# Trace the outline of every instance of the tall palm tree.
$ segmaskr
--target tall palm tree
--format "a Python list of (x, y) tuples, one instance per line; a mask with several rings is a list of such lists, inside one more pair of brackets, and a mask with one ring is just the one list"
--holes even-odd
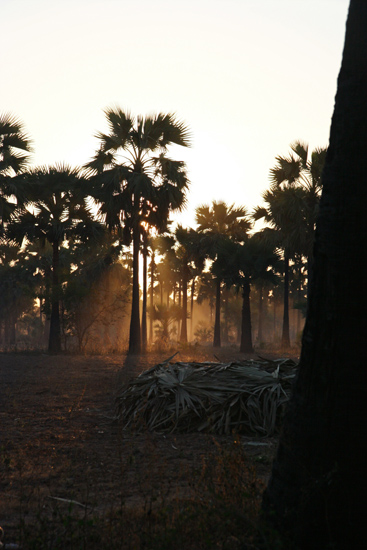
[[(173, 144), (187, 147), (191, 144), (188, 128), (173, 115), (160, 113), (154, 116), (135, 117), (119, 108), (105, 110), (109, 132), (96, 134), (101, 144), (94, 158), (86, 167), (98, 174), (96, 181), (100, 188), (95, 196), (100, 205), (100, 213), (104, 215), (109, 226), (114, 228), (123, 226), (125, 243), (133, 243), (133, 286), (129, 344), (129, 353), (141, 353), (139, 301), (139, 255), (142, 223), (154, 223), (160, 233), (166, 229), (170, 212), (181, 209), (185, 203), (185, 195), (188, 185), (185, 163), (167, 158), (168, 147)], [(107, 167), (108, 173), (103, 174)]]
[(296, 253), (301, 253), (305, 249), (307, 236), (304, 230), (303, 219), (303, 210), (305, 195), (305, 191), (299, 187), (291, 187), (281, 188), (274, 186), (271, 189), (266, 191), (263, 195), (265, 206), (255, 208), (253, 215), (255, 220), (263, 219), (269, 225), (262, 230), (262, 238), (283, 252), (284, 262), (284, 266), (283, 270), (284, 276), (283, 313), (283, 326), (281, 343), (285, 347), (289, 347), (290, 343), (289, 320), (289, 267), (290, 261)]
[[(367, 518), (366, 493), (366, 463), (362, 445), (367, 439), (367, 370), (365, 366), (367, 323), (367, 275), (363, 251), (367, 240), (367, 226), (365, 212), (367, 197), (367, 175), (365, 167), (365, 153), (367, 147), (367, 4), (364, 0), (350, 0), (344, 49), (330, 133), (330, 142), (323, 174), (323, 188), (314, 246), (314, 271), (310, 286), (307, 320), (303, 335), (300, 363), (292, 395), (284, 421), (282, 434), (270, 481), (264, 497), (264, 507), (280, 531), (294, 538), (293, 546), (303, 550), (331, 548), (341, 550), (362, 548), (365, 543), (365, 522)], [(359, 285), (354, 283), (358, 273)]]
[(302, 224), (302, 230), (304, 234), (303, 244), (304, 248), (302, 252), (307, 258), (309, 277), (310, 279), (312, 268), (312, 260), (314, 235), (317, 215), (322, 188), (322, 172), (325, 161), (327, 148), (316, 148), (310, 154), (308, 144), (297, 141), (290, 145), (292, 153), (287, 157), (280, 156), (276, 157), (276, 164), (270, 171), (270, 180), (273, 188), (297, 187), (303, 189), (304, 193), (302, 208), (300, 214), (299, 223)]
[(79, 232), (84, 240), (90, 234), (96, 233), (100, 234), (102, 230), (100, 225), (92, 220), (79, 175), (79, 171), (64, 165), (59, 166), (35, 168), (25, 175), (29, 184), (27, 203), (18, 212), (13, 222), (9, 223), (7, 231), (9, 238), (21, 243), (26, 239), (31, 242), (37, 240), (41, 243), (50, 242), (52, 249), (51, 316), (50, 320), (49, 351), (54, 354), (61, 351), (60, 313), (59, 302), (61, 297), (60, 278), (60, 247), (67, 237)]
[(147, 230), (142, 230), (142, 245), (143, 267), (143, 290), (142, 309), (141, 332), (141, 342), (142, 352), (145, 353), (147, 348), (148, 335), (147, 330), (147, 311), (148, 289), (148, 265), (149, 243), (149, 235)]
[(179, 225), (176, 229), (175, 234), (177, 240), (178, 246), (176, 249), (176, 256), (180, 262), (180, 267), (182, 291), (182, 317), (180, 341), (186, 343), (188, 338), (187, 333), (188, 301), (188, 284), (193, 275), (193, 269), (203, 270), (206, 256), (202, 246), (202, 237), (199, 233), (192, 229), (186, 229)]
[[(213, 260), (217, 257), (218, 249), (223, 241), (223, 239), (229, 238), (235, 242), (243, 242), (246, 238), (251, 225), (247, 211), (245, 207), (236, 207), (233, 205), (228, 205), (223, 201), (213, 201), (212, 206), (206, 205), (201, 206), (196, 209), (196, 215), (197, 231), (207, 238), (201, 242), (209, 257)], [(216, 277), (216, 296), (215, 317), (213, 347), (221, 347), (220, 322), (221, 300), (221, 289), (222, 281), (220, 277)]]
[[(25, 169), (29, 161), (29, 154), (32, 150), (30, 138), (26, 135), (23, 123), (16, 118), (8, 114), (0, 114), (0, 219), (1, 229), (3, 229), (5, 223), (10, 220), (13, 213), (16, 207), (16, 202), (21, 203), (24, 198), (24, 180), (22, 179), (12, 177)], [(17, 201), (9, 201), (10, 198), (15, 198)]]
[(261, 281), (275, 284), (277, 279), (273, 269), (277, 264), (279, 259), (272, 246), (267, 243), (256, 235), (250, 237), (243, 243), (236, 243), (228, 239), (222, 246), (213, 265), (213, 272), (225, 282), (228, 288), (233, 285), (242, 292), (242, 307), (241, 328), (240, 351), (246, 353), (253, 353), (250, 298), (251, 286), (254, 282), (261, 280)]

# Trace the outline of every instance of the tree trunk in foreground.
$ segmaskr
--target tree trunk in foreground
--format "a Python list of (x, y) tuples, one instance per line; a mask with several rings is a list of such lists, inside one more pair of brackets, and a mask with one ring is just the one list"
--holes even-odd
[(264, 509), (280, 530), (295, 539), (295, 547), (313, 550), (331, 548), (350, 550), (364, 547), (367, 516), (367, 492), (365, 447), (367, 439), (367, 376), (366, 353), (367, 319), (367, 273), (365, 263), (365, 250), (367, 239), (367, 218), (365, 211), (367, 200), (367, 179), (366, 162), (367, 140), (367, 2), (363, 0), (351, 0), (348, 19), (342, 66), (339, 76), (336, 100), (330, 135), (330, 143), (323, 175), (323, 193), (316, 233), (313, 278), (311, 282), (308, 313), (303, 338), (299, 371), (283, 428), (277, 456), (274, 462), (272, 476), (264, 496)]

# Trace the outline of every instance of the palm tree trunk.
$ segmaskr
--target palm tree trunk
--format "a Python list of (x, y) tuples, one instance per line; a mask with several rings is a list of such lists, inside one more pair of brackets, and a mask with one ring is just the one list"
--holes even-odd
[(221, 305), (221, 280), (217, 277), (216, 284), (216, 294), (215, 315), (214, 334), (213, 347), (221, 347), (220, 321)]
[(150, 267), (150, 320), (149, 337), (150, 345), (152, 344), (153, 340), (153, 318), (154, 296), (154, 278), (155, 266), (154, 249), (153, 249), (151, 258)]
[(59, 296), (59, 244), (57, 241), (52, 243), (53, 250), (52, 265), (52, 270), (51, 309), (49, 341), (48, 351), (51, 353), (59, 353), (61, 350), (61, 342), (60, 319)]
[(181, 330), (180, 341), (186, 344), (187, 340), (187, 303), (188, 299), (187, 294), (188, 272), (188, 268), (187, 264), (183, 266), (182, 275), (182, 319)]
[(139, 299), (139, 256), (140, 236), (139, 227), (135, 226), (133, 230), (133, 279), (132, 304), (130, 326), (129, 345), (128, 354), (140, 354), (141, 352), (140, 316), (139, 307), (140, 306)]
[(350, 4), (343, 57), (330, 135), (330, 142), (323, 174), (323, 190), (316, 233), (314, 262), (306, 324), (303, 335), (301, 358), (294, 390), (285, 419), (280, 443), (271, 478), (264, 499), (264, 508), (276, 522), (278, 530), (285, 531), (295, 539), (295, 545), (303, 550), (333, 548), (339, 550), (354, 550), (364, 547), (366, 538), (367, 502), (366, 461), (363, 446), (367, 438), (367, 379), (365, 338), (367, 333), (367, 275), (363, 251), (367, 240), (367, 224), (364, 210), (367, 202), (367, 173), (365, 167), (365, 153), (367, 149), (367, 3), (363, 0), (351, 0)]
[(308, 300), (310, 282), (313, 277), (313, 265), (314, 261), (313, 256), (308, 256), (307, 259), (307, 283), (306, 296)]
[(190, 317), (190, 341), (192, 341), (193, 337), (193, 318), (194, 306), (195, 286), (195, 281), (196, 277), (194, 276), (192, 280), (191, 287), (191, 298)]
[(164, 290), (163, 284), (163, 280), (161, 276), (160, 287), (160, 302), (162, 306), (163, 304), (164, 294), (163, 290)]
[(290, 340), (289, 317), (289, 257), (287, 253), (285, 253), (284, 262), (284, 298), (283, 323), (282, 336), (281, 343), (282, 347), (290, 347)]
[(246, 281), (243, 286), (242, 291), (243, 302), (242, 307), (242, 316), (241, 333), (241, 337), (240, 352), (245, 353), (253, 353), (252, 334), (251, 316), (250, 299), (250, 285), (248, 281)]
[[(178, 298), (178, 305), (180, 309), (182, 305), (182, 281), (181, 277), (179, 281)], [(178, 319), (177, 322), (177, 335), (179, 335), (181, 334), (182, 326), (182, 319)]]
[(147, 259), (148, 253), (146, 240), (145, 239), (143, 250), (143, 293), (142, 316), (142, 324), (141, 328), (142, 348), (143, 353), (145, 353), (147, 348), (147, 280), (148, 276), (147, 271)]
[(224, 292), (224, 331), (223, 336), (224, 344), (228, 345), (229, 339), (229, 319), (228, 321), (229, 313), (229, 289), (225, 287)]
[(264, 287), (260, 286), (259, 291), (259, 307), (258, 332), (258, 342), (259, 344), (263, 342), (263, 288)]
[[(297, 337), (300, 333), (301, 329), (301, 319), (302, 313), (300, 308), (298, 308), (297, 311)], [(297, 291), (298, 301), (299, 304), (301, 304), (302, 296), (302, 290), (300, 285)]]
[(274, 297), (273, 308), (273, 342), (275, 345), (278, 341), (278, 328), (277, 309), (277, 305), (276, 300)]

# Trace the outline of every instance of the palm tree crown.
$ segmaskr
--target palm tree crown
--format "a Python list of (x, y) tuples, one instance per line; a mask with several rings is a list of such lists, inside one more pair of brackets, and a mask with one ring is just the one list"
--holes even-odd
[(167, 151), (171, 144), (190, 146), (190, 136), (187, 127), (172, 114), (160, 114), (144, 117), (135, 117), (119, 108), (105, 110), (109, 132), (96, 134), (101, 144), (91, 162), (87, 165), (87, 169), (96, 175), (94, 179), (97, 186), (94, 196), (100, 205), (100, 214), (104, 216), (110, 228), (123, 229), (124, 244), (133, 243), (133, 292), (129, 348), (129, 353), (141, 353), (139, 301), (139, 254), (142, 226), (156, 228), (160, 233), (166, 230), (170, 212), (182, 208), (186, 202), (185, 194), (189, 184), (185, 163), (167, 158)]
[(1, 229), (9, 221), (14, 213), (16, 206), (15, 198), (19, 205), (25, 199), (24, 195), (23, 180), (18, 178), (12, 177), (24, 169), (29, 161), (29, 157), (28, 153), (32, 150), (31, 145), (31, 141), (25, 133), (23, 124), (16, 118), (8, 114), (0, 114), (0, 219)]
[(60, 165), (61, 166), (36, 168), (23, 175), (28, 184), (28, 198), (26, 203), (22, 208), (18, 208), (14, 222), (10, 223), (7, 228), (8, 238), (21, 244), (25, 239), (31, 242), (38, 241), (43, 248), (48, 241), (52, 247), (52, 293), (51, 320), (49, 344), (49, 352), (59, 352), (61, 348), (59, 311), (60, 289), (60, 248), (64, 240), (69, 236), (75, 238), (78, 233), (82, 233), (81, 238), (86, 239), (88, 234), (102, 231), (100, 225), (92, 220), (90, 214), (78, 169), (72, 169), (68, 166)]
[[(222, 201), (216, 202), (214, 200), (211, 206), (205, 205), (198, 207), (196, 211), (196, 222), (198, 225), (197, 231), (205, 236), (202, 242), (204, 248), (210, 258), (214, 260), (220, 252), (223, 243), (229, 238), (236, 243), (243, 242), (247, 239), (251, 224), (247, 211), (245, 207), (236, 207), (233, 205), (228, 205)], [(222, 280), (220, 276), (216, 276), (216, 303), (213, 345), (216, 347), (221, 347), (220, 322), (221, 294), (221, 288)]]
[(17, 173), (24, 169), (29, 159), (28, 153), (31, 152), (31, 141), (24, 131), (24, 124), (16, 118), (8, 114), (0, 114), (0, 174), (5, 175), (12, 175)]

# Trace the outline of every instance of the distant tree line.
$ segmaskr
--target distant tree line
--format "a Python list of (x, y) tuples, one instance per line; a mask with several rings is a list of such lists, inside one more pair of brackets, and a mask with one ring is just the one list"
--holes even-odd
[[(185, 344), (190, 341), (212, 342), (215, 348), (228, 343), (238, 344), (242, 352), (253, 352), (254, 334), (258, 344), (264, 342), (270, 325), (276, 339), (276, 309), (281, 299), (283, 315), (280, 339), (283, 346), (290, 346), (290, 298), (297, 332), (301, 329), (301, 313), (305, 308), (308, 280), (312, 272), (312, 245), (321, 186), (321, 172), (325, 156), (325, 149), (317, 149), (310, 154), (306, 144), (295, 142), (288, 157), (277, 157), (275, 166), (270, 172), (270, 187), (263, 195), (263, 204), (251, 214), (245, 207), (216, 202), (198, 207), (196, 211), (196, 228), (171, 227), (170, 214), (185, 207), (189, 182), (185, 162), (170, 159), (168, 152), (170, 145), (190, 146), (190, 135), (187, 127), (171, 113), (139, 118), (116, 108), (105, 110), (109, 133), (98, 133), (99, 147), (91, 161), (79, 169), (63, 165), (30, 168), (31, 141), (25, 133), (22, 123), (12, 116), (0, 116), (0, 344), (3, 349), (11, 349), (22, 337), (33, 347), (46, 347), (52, 354), (65, 350), (122, 350), (125, 344), (131, 354), (143, 353), (150, 346), (167, 346), (173, 340)], [(263, 220), (262, 228), (255, 231), (257, 220)]]

